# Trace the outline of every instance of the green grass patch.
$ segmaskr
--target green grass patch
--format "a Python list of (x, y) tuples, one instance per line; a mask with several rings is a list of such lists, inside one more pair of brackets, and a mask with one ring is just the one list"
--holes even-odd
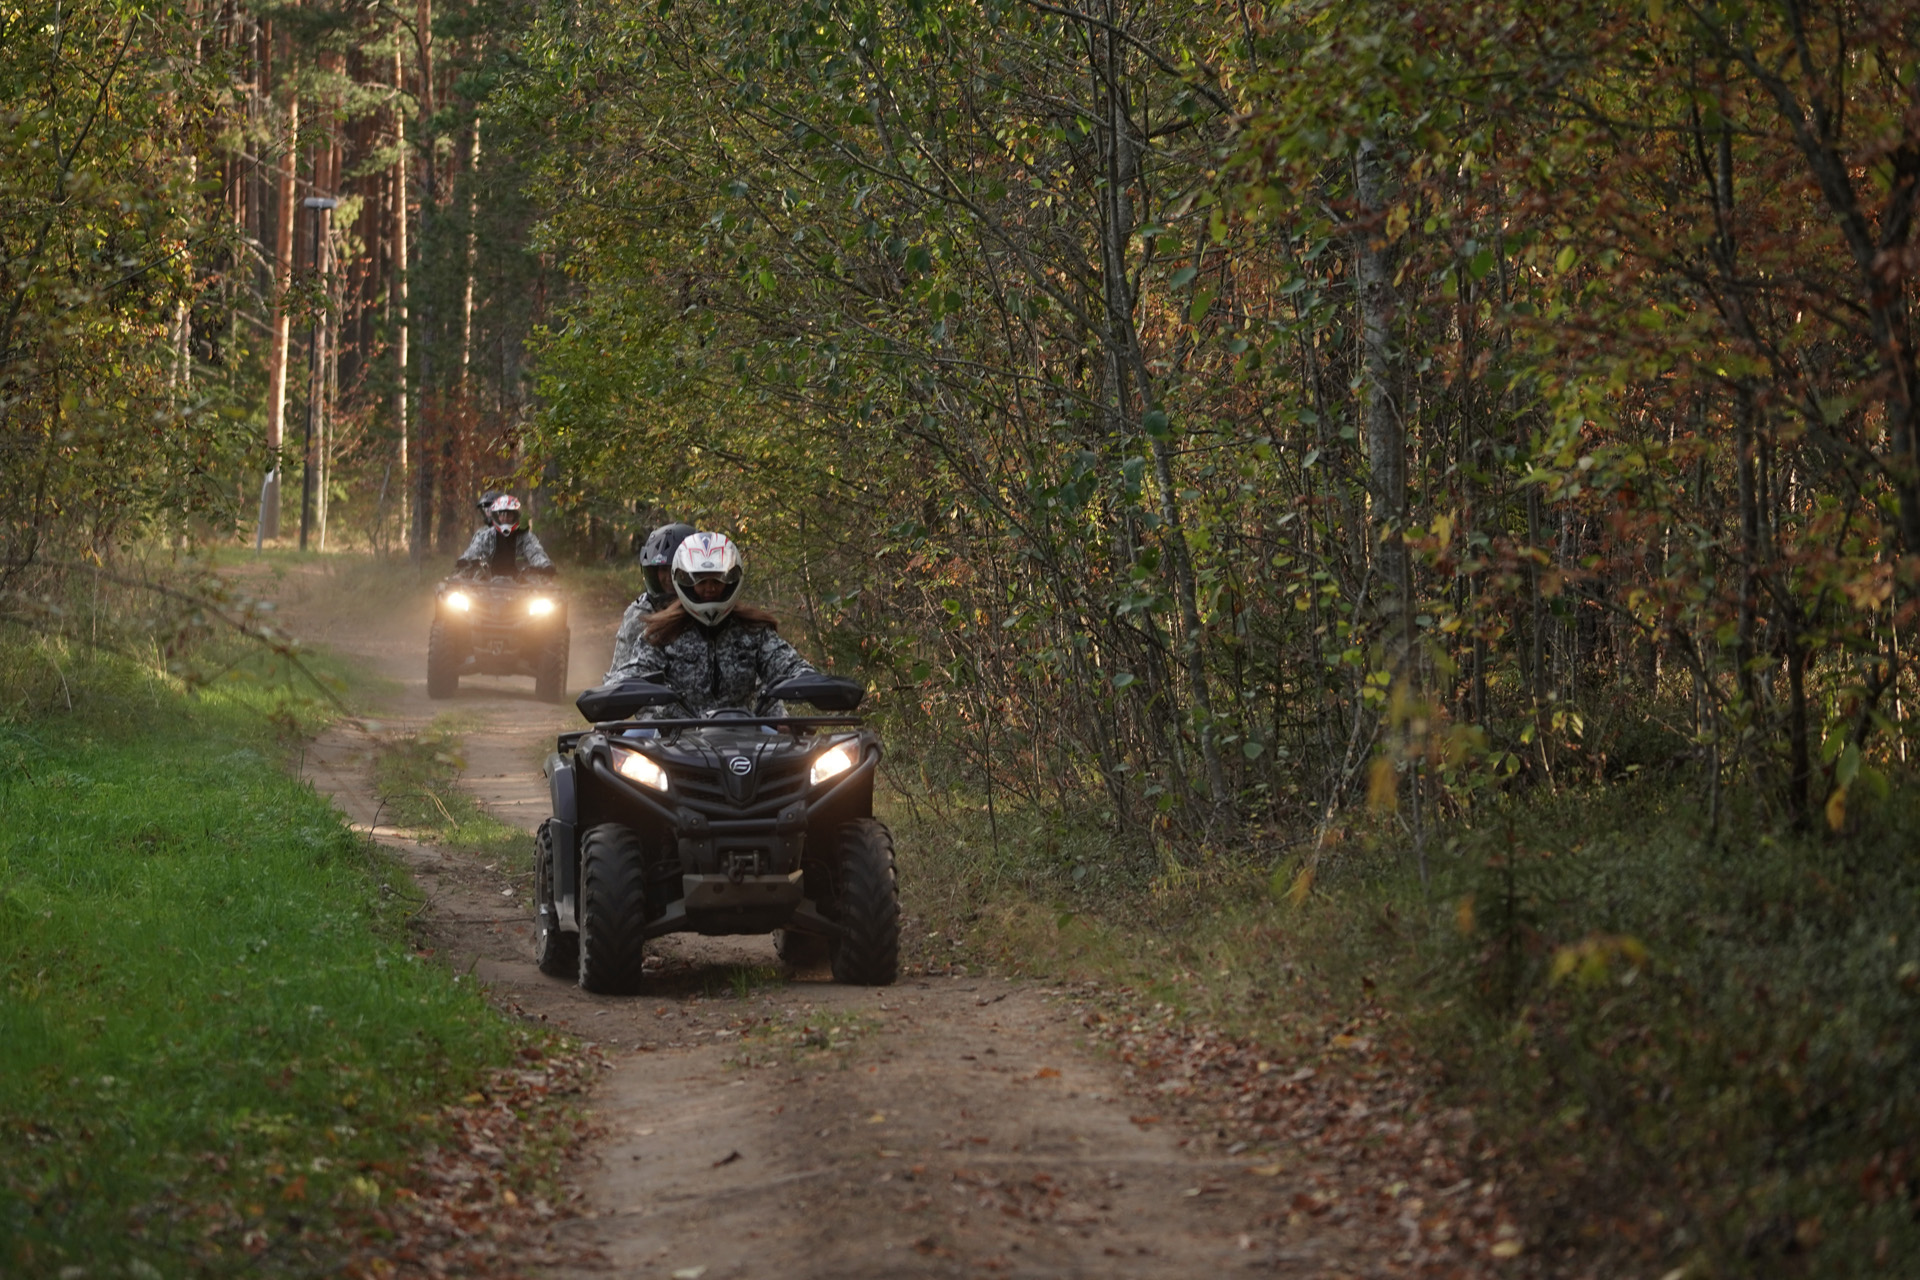
[(290, 700), (251, 662), (196, 696), (147, 665), (38, 643), (7, 646), (0, 731), (0, 1059), (0, 1272), (47, 1275), (86, 1266), (92, 1275), (322, 1273), (335, 1225), (379, 1204), (415, 1149), (438, 1140), (438, 1107), (472, 1090), (516, 1052), (519, 1034), (490, 1010), (474, 986), (414, 957), (405, 936), (402, 874), (284, 767), (289, 749), (318, 719), (313, 705)]
[(374, 754), (375, 793), (383, 807), (383, 820), (420, 832), (436, 844), (477, 855), (516, 873), (531, 873), (535, 840), (528, 832), (495, 819), (458, 785), (467, 765), (461, 743), (473, 726), (458, 713), (444, 714), (415, 733), (381, 737)]
[(1847, 834), (1783, 832), (1752, 821), (1708, 838), (1692, 790), (1646, 780), (1519, 803), (1434, 838), (1434, 884), (1425, 891), (1403, 844), (1358, 833), (1337, 844), (1302, 902), (1289, 900), (1299, 857), (1273, 865), (1227, 851), (1141, 875), (1142, 852), (1101, 852), (1087, 834), (1032, 836), (1048, 819), (1001, 811), (996, 851), (983, 815), (965, 808), (893, 812), (917, 952), (1062, 977), (1095, 977), (1281, 1051), (1312, 1058), (1363, 1005), (1384, 1004), (1454, 1097), (1479, 1115), (1478, 1157), (1519, 1195), (1534, 1251), (1604, 1260), (1619, 1271), (1696, 1276), (1883, 1275), (1895, 1259), (1920, 1257), (1920, 944), (1920, 791), (1903, 787)]

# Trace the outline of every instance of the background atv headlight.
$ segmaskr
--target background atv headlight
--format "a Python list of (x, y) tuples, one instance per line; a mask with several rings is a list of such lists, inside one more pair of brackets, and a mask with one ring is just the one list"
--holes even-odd
[(815, 758), (810, 773), (810, 784), (817, 785), (849, 770), (856, 764), (851, 744), (843, 743), (825, 750)]
[(550, 598), (542, 597), (535, 597), (528, 603), (528, 612), (531, 617), (544, 617), (553, 614), (556, 608), (555, 601)]
[(472, 602), (471, 597), (464, 592), (456, 590), (448, 593), (445, 598), (445, 603), (450, 609), (460, 612), (466, 612), (470, 610)]
[(616, 770), (623, 776), (651, 789), (664, 792), (669, 789), (668, 776), (659, 765), (641, 753), (615, 749), (613, 753)]

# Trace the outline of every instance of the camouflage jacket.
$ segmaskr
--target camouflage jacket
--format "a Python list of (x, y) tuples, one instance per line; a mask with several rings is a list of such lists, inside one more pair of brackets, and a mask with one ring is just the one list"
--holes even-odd
[(660, 598), (646, 590), (627, 607), (615, 636), (610, 666), (602, 684), (610, 684), (620, 678), (618, 674), (631, 658), (635, 647), (641, 643), (646, 618), (671, 604), (674, 597)]
[(509, 548), (499, 546), (500, 536), (496, 528), (489, 526), (477, 530), (467, 548), (456, 561), (459, 569), (509, 575), (529, 570), (542, 573), (552, 573), (555, 567), (537, 538), (530, 529), (523, 528), (511, 538), (513, 566), (510, 570), (496, 560), (505, 560)]
[[(762, 689), (794, 676), (815, 672), (815, 668), (770, 626), (751, 624), (730, 616), (713, 629), (693, 622), (663, 648), (641, 638), (623, 665), (608, 673), (608, 682), (635, 677), (666, 684), (675, 690), (687, 707), (662, 708), (657, 714), (670, 718), (725, 707), (751, 708)], [(770, 714), (785, 714), (777, 706)]]

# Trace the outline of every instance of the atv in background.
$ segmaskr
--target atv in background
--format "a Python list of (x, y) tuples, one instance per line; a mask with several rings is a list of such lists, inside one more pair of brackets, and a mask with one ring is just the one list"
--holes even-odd
[(554, 813), (539, 829), (536, 856), (537, 947), (540, 969), (600, 993), (633, 993), (641, 986), (644, 944), (674, 931), (730, 936), (775, 933), (780, 954), (793, 966), (826, 958), (837, 981), (862, 985), (891, 985), (898, 973), (899, 911), (891, 833), (872, 813), (873, 782), (882, 751), (878, 734), (853, 715), (797, 716), (764, 714), (777, 701), (805, 702), (827, 712), (853, 712), (865, 693), (854, 681), (810, 673), (775, 685), (757, 709), (724, 709), (685, 718), (629, 719), (644, 708), (669, 708), (679, 700), (670, 688), (638, 679), (587, 691), (576, 703), (594, 728), (561, 736), (546, 765)]
[(564, 700), (570, 648), (567, 604), (546, 579), (528, 582), (508, 577), (469, 577), (456, 575), (438, 584), (427, 655), (427, 692), (432, 699), (454, 697), (462, 675), (533, 675), (537, 698), (554, 704)]

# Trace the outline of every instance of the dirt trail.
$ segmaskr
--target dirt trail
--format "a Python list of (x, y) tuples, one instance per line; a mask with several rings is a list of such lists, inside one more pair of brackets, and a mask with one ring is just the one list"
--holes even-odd
[[(427, 928), (453, 968), (474, 972), (508, 1010), (564, 1027), (604, 1047), (614, 1065), (590, 1103), (605, 1135), (572, 1169), (586, 1213), (555, 1228), (550, 1255), (574, 1259), (549, 1275), (646, 1277), (1081, 1276), (1196, 1277), (1227, 1271), (1311, 1275), (1376, 1273), (1343, 1233), (1275, 1235), (1298, 1185), (1288, 1171), (1250, 1177), (1251, 1156), (1228, 1157), (1213, 1138), (1158, 1122), (1110, 1061), (1085, 1049), (1071, 999), (1038, 986), (977, 977), (908, 975), (887, 990), (836, 987), (823, 972), (778, 981), (769, 939), (666, 938), (650, 990), (638, 998), (597, 997), (539, 973), (532, 962), (528, 879), (413, 840), (385, 825), (368, 777), (369, 729), (331, 731), (308, 753), (306, 773), (354, 822), (397, 850), (431, 898)], [(399, 685), (374, 732), (403, 732), (449, 710), (471, 717), (465, 785), (501, 819), (532, 829), (546, 812), (539, 762), (554, 733), (578, 726), (574, 711), (534, 701), (530, 679), (469, 678), (449, 703), (426, 699), (423, 668), (430, 599), (358, 619), (333, 606), (309, 615), (292, 599), (286, 621), (307, 639), (358, 657)], [(576, 693), (604, 671), (615, 618), (575, 608), (571, 687)]]

